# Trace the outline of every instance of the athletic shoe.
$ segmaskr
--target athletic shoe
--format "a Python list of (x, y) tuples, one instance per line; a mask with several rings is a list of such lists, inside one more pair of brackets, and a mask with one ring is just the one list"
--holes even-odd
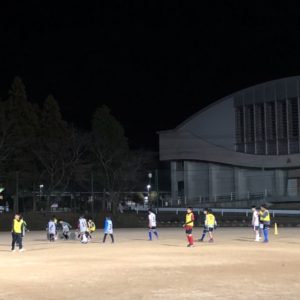
[(209, 243), (213, 243), (215, 241), (213, 239), (209, 239)]
[(194, 244), (188, 244), (187, 247), (195, 247)]
[(11, 252), (16, 252), (16, 250), (14, 249), (12, 249)]
[(204, 242), (204, 240), (202, 239), (198, 239), (198, 242)]
[(268, 240), (264, 240), (263, 243), (268, 243), (269, 241)]
[(26, 250), (23, 248), (18, 250), (20, 251), (18, 252), (22, 252)]

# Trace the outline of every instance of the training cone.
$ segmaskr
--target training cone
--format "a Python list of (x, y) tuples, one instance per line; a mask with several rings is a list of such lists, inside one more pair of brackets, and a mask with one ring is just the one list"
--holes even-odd
[(274, 235), (278, 235), (278, 230), (277, 223), (275, 223), (274, 226)]

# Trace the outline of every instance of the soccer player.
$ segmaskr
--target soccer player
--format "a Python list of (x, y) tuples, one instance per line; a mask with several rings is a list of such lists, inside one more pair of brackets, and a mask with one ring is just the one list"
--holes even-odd
[(187, 211), (185, 218), (185, 222), (183, 226), (183, 228), (185, 228), (187, 238), (188, 242), (187, 248), (188, 247), (194, 247), (193, 237), (192, 235), (192, 231), (194, 226), (194, 222), (195, 218), (194, 219), (194, 214), (191, 207), (189, 207), (188, 206)]
[(156, 237), (158, 240), (158, 233), (156, 229), (157, 224), (156, 221), (156, 216), (154, 212), (150, 209), (148, 211), (148, 225), (149, 231), (148, 233), (149, 237), (149, 241), (152, 241), (152, 232)]
[(53, 218), (52, 217), (48, 223), (48, 228), (47, 226), (49, 238), (50, 242), (54, 242), (55, 241), (56, 231), (56, 226), (55, 222)]
[(104, 232), (103, 243), (105, 243), (107, 235), (109, 234), (111, 238), (111, 243), (114, 243), (113, 229), (113, 225), (112, 221), (110, 217), (106, 217), (104, 225)]
[(69, 239), (70, 235), (70, 230), (72, 227), (70, 224), (64, 221), (60, 220), (59, 223), (61, 225), (63, 237), (67, 240)]
[(210, 243), (214, 242), (213, 235), (214, 228), (217, 226), (217, 223), (214, 215), (213, 214), (211, 209), (208, 209), (206, 216), (205, 223), (205, 224), (208, 229), (209, 237), (210, 237), (209, 241)]
[(264, 238), (263, 242), (266, 243), (270, 242), (269, 241), (269, 229), (271, 221), (270, 218), (270, 214), (267, 208), (266, 204), (262, 204), (260, 208), (260, 219), (263, 223), (263, 230)]
[(21, 252), (25, 250), (23, 247), (22, 242), (22, 226), (23, 222), (20, 218), (20, 216), (19, 214), (15, 214), (13, 221), (12, 228), (12, 246), (11, 251), (14, 252), (15, 252), (15, 244), (17, 243), (19, 247), (19, 251)]
[(253, 211), (252, 218), (252, 223), (253, 229), (255, 233), (255, 241), (258, 242), (259, 242), (260, 238), (259, 231), (259, 215), (258, 208), (257, 208), (254, 206), (252, 206), (252, 213)]
[(80, 216), (78, 223), (79, 235), (79, 239), (80, 237), (81, 242), (86, 243), (85, 241), (83, 242), (82, 240), (87, 238), (88, 234), (88, 227), (86, 219), (85, 220), (84, 216)]
[(206, 216), (208, 212), (208, 208), (205, 208), (203, 211), (204, 217), (205, 215), (204, 220), (204, 225), (202, 235), (200, 239), (197, 241), (202, 242), (203, 242), (207, 232), (208, 232), (208, 227), (206, 225)]
[(207, 232), (208, 232), (210, 237), (209, 241), (210, 243), (214, 242), (213, 236), (213, 232), (217, 224), (215, 217), (213, 214), (211, 209), (207, 208), (203, 211), (205, 215), (204, 228), (202, 235), (202, 237), (197, 241), (203, 242)]
[(94, 220), (89, 219), (87, 224), (88, 226), (88, 235), (91, 240), (92, 236), (91, 234), (96, 230), (96, 226), (94, 222), (92, 221)]

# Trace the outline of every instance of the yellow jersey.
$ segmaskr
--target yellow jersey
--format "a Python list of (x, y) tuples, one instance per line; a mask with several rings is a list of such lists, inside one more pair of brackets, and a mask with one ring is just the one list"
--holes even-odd
[(214, 227), (215, 225), (215, 216), (213, 214), (209, 213), (206, 215), (205, 224), (207, 227)]
[(193, 227), (194, 225), (194, 215), (192, 211), (191, 213), (187, 213), (186, 215), (185, 222), (185, 226), (188, 227)]
[(13, 221), (13, 225), (12, 232), (15, 233), (21, 234), (22, 232), (22, 230), (23, 220), (18, 220), (14, 219)]

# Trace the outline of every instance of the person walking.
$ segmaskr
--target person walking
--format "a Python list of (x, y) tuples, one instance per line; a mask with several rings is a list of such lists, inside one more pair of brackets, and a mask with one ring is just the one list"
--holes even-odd
[(106, 217), (104, 225), (104, 232), (103, 243), (105, 243), (107, 235), (110, 235), (111, 239), (111, 243), (114, 243), (113, 229), (113, 225), (112, 221), (110, 217)]

